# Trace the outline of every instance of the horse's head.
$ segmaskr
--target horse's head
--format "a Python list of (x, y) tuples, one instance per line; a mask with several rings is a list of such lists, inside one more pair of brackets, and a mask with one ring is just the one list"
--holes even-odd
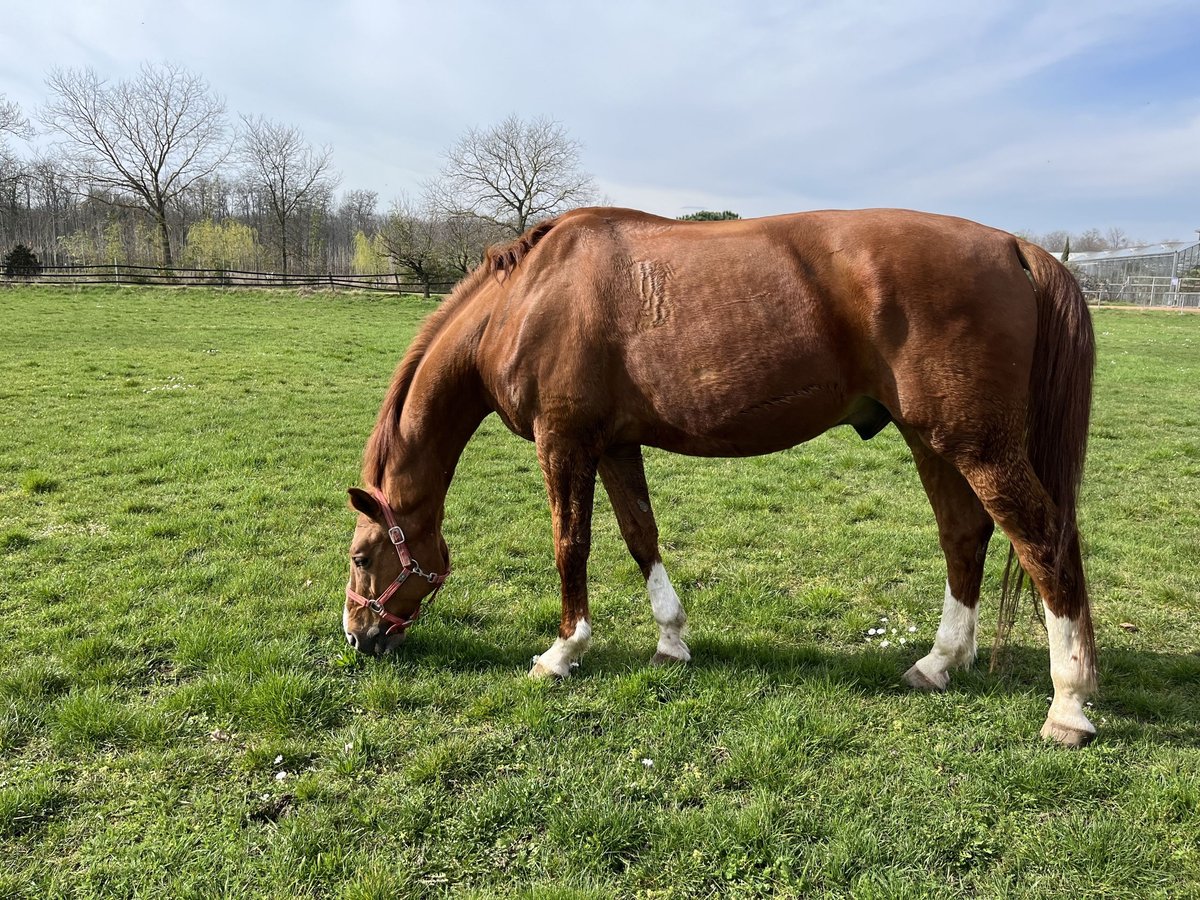
[(410, 537), (401, 525), (397, 514), (379, 490), (350, 488), (350, 505), (360, 513), (350, 548), (350, 570), (343, 616), (343, 626), (348, 642), (360, 652), (380, 655), (389, 652), (403, 642), (407, 628), (415, 622), (422, 610), (422, 601), (428, 596), (430, 602), (449, 574), (449, 554), (445, 543), (434, 526), (420, 533), (412, 521), (414, 532)]

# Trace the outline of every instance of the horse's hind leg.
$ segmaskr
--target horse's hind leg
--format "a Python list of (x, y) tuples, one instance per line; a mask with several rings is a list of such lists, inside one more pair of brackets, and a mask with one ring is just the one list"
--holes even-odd
[(1043, 599), (1049, 643), (1051, 676), (1055, 695), (1041, 736), (1069, 746), (1083, 746), (1095, 736), (1095, 728), (1083, 713), (1083, 703), (1095, 687), (1094, 639), (1078, 538), (1073, 523), (1069, 523), (1070, 535), (1061, 535), (1055, 507), (1024, 453), (1019, 450), (979, 459), (972, 456), (955, 461), (990, 514), (1011, 541), (1022, 565)]
[(947, 564), (947, 578), (942, 615), (933, 648), (904, 674), (904, 681), (912, 688), (941, 691), (947, 687), (952, 669), (969, 666), (975, 659), (978, 603), (988, 542), (993, 530), (993, 522), (966, 480), (955, 468), (928, 448), (915, 433), (902, 429), (914, 456), (922, 482), (933, 508), (939, 531), (939, 539)]
[(659, 640), (653, 662), (661, 663), (691, 660), (690, 652), (682, 637), (687, 617), (662, 563), (658, 541), (658, 531), (651, 505), (644, 473), (641, 447), (612, 448), (599, 462), (599, 471), (627, 546), (646, 579), (652, 612), (659, 628)]

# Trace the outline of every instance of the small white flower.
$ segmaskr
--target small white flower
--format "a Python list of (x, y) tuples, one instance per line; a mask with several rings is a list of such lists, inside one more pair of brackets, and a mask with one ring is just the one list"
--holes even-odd
[(344, 751), (348, 753), (354, 749), (354, 746), (353, 742), (347, 742), (344, 746)]
[(897, 630), (896, 628), (892, 628), (891, 631), (892, 634), (897, 634)]
[(877, 633), (875, 628), (869, 628), (867, 632), (868, 635), (873, 636)]
[(278, 765), (279, 764), (283, 762), (283, 756), (278, 754), (274, 760), (274, 764)]
[(889, 621), (888, 617), (884, 616), (886, 617), (881, 617), (879, 621), (883, 623), (887, 623)]
[(285, 771), (279, 771), (275, 776), (275, 780), (279, 782), (284, 781), (288, 777), (288, 773)]
[(641, 761), (642, 765), (647, 768), (651, 768), (655, 765), (653, 759), (647, 758), (642, 758)]
[(885, 648), (889, 646), (891, 642), (888, 640), (884, 640), (879, 644), (880, 648)]
[(908, 633), (912, 634), (916, 632), (918, 627), (914, 626), (910, 626), (908, 629)]
[(901, 645), (905, 645), (907, 643), (907, 639), (905, 638), (900, 638), (899, 640), (899, 644)]

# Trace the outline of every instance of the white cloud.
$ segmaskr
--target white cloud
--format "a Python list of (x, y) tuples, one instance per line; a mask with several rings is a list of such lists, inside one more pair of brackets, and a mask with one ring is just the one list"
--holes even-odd
[(346, 187), (372, 187), (386, 200), (437, 173), (440, 152), (468, 127), (489, 124), (511, 113), (557, 117), (585, 145), (584, 160), (610, 198), (672, 214), (700, 205), (757, 214), (821, 206), (909, 205), (962, 214), (1011, 228), (1071, 228), (1076, 215), (1100, 216), (1084, 224), (1102, 227), (1143, 221), (1156, 238), (1191, 231), (1179, 184), (1195, 182), (1197, 101), (1167, 91), (1151, 111), (1116, 96), (1097, 120), (1075, 105), (1092, 70), (1099, 93), (1109, 89), (1103, 63), (1147, 52), (1149, 38), (1197, 58), (1194, 6), (1186, 0), (1064, 2), (947, 5), (933, 0), (895, 4), (826, 0), (801, 4), (774, 1), (745, 5), (677, 0), (662, 3), (456, 2), (231, 3), (225, 0), (171, 4), (126, 0), (102, 4), (62, 1), (28, 5), (23, 30), (0, 36), (0, 89), (30, 111), (44, 98), (43, 75), (51, 65), (91, 66), (112, 77), (130, 74), (142, 60), (174, 59), (203, 74), (232, 109), (294, 123), (315, 143), (331, 143)]

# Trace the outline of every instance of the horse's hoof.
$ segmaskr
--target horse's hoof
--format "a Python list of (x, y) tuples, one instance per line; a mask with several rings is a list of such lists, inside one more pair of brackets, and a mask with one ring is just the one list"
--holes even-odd
[(1086, 730), (1055, 722), (1048, 718), (1042, 728), (1040, 734), (1043, 739), (1052, 741), (1063, 747), (1074, 749), (1085, 747), (1095, 738), (1096, 734), (1094, 730)]
[(939, 678), (930, 678), (914, 664), (902, 677), (903, 682), (913, 689), (928, 692), (936, 692), (940, 693), (945, 691), (949, 681), (949, 673), (942, 672)]
[(537, 680), (552, 679), (561, 679), (565, 678), (567, 673), (560, 673), (542, 664), (540, 660), (535, 662), (528, 674), (529, 678)]
[(680, 665), (684, 665), (690, 660), (674, 656), (661, 652), (656, 652), (651, 659), (651, 665), (656, 666)]

